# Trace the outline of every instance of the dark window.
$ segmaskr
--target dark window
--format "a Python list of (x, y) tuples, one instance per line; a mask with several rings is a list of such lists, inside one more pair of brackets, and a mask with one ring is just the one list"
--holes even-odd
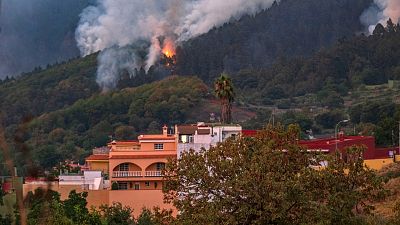
[(136, 190), (140, 190), (140, 183), (135, 183), (134, 189)]
[(154, 149), (157, 150), (163, 150), (164, 148), (162, 143), (156, 143), (158, 144), (154, 144)]
[(118, 182), (118, 189), (121, 190), (127, 190), (128, 188), (128, 183), (126, 182)]
[(122, 163), (124, 164), (120, 164), (119, 167), (119, 171), (129, 171), (129, 164), (127, 163)]

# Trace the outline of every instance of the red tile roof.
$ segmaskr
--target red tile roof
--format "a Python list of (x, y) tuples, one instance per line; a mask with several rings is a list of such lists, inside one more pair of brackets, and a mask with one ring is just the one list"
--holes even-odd
[(242, 135), (248, 137), (252, 137), (256, 135), (258, 131), (256, 130), (242, 130)]
[(108, 160), (109, 158), (109, 156), (107, 155), (91, 155), (85, 159), (87, 160), (85, 161), (92, 160)]

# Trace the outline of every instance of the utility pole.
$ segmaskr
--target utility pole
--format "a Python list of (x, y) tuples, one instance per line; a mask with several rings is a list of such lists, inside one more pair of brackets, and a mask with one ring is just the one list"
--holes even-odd
[[(346, 123), (350, 121), (350, 119), (347, 119), (345, 120), (340, 121), (336, 124), (335, 129), (335, 151), (338, 151), (338, 140), (339, 142), (338, 135), (338, 128), (341, 123)], [(400, 138), (400, 135), (399, 136)]]

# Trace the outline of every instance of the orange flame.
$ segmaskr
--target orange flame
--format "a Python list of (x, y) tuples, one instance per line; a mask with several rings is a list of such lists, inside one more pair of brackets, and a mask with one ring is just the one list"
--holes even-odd
[(175, 45), (173, 41), (169, 39), (166, 39), (164, 43), (163, 50), (162, 48), (162, 52), (166, 57), (170, 58), (174, 56), (176, 54), (175, 49)]

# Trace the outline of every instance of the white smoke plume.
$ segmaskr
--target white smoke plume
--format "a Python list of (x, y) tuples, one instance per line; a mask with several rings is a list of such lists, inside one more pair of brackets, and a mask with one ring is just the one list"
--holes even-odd
[[(253, 14), (271, 6), (275, 0), (144, 0), (97, 0), (95, 5), (87, 7), (81, 14), (79, 25), (76, 31), (76, 39), (82, 56), (101, 51), (98, 60), (97, 82), (104, 89), (114, 88), (121, 70), (127, 70), (133, 76), (134, 71), (140, 67), (148, 69), (157, 62), (164, 47), (173, 45), (175, 46), (182, 42), (207, 32), (214, 27), (218, 27), (232, 19), (237, 19), (246, 14)], [(139, 57), (137, 51), (129, 47), (138, 42), (148, 43), (145, 59)]]
[(361, 20), (364, 25), (366, 25), (370, 34), (374, 31), (375, 27), (378, 23), (380, 23), (385, 26), (390, 17), (394, 23), (399, 23), (400, 13), (400, 0), (374, 0), (374, 4), (370, 6), (367, 10), (365, 10), (361, 17)]
[(231, 19), (238, 19), (245, 14), (254, 14), (264, 9), (268, 8), (273, 4), (274, 0), (204, 0), (200, 1), (196, 1), (190, 5), (190, 13), (184, 17), (179, 27), (177, 27), (176, 31), (179, 36), (179, 41), (184, 41), (207, 32), (215, 26), (221, 25)]

